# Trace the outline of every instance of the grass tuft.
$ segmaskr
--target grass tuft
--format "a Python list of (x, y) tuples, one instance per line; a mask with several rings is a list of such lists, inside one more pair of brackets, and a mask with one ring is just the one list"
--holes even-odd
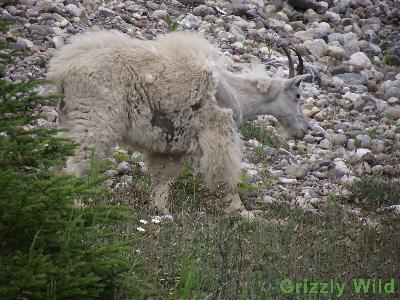
[(399, 182), (395, 182), (385, 181), (383, 179), (370, 177), (371, 178), (366, 177), (359, 181), (354, 183), (350, 188), (350, 195), (347, 200), (351, 203), (355, 204), (365, 210), (371, 211), (375, 211), (380, 208), (393, 205), (400, 204), (400, 186)]

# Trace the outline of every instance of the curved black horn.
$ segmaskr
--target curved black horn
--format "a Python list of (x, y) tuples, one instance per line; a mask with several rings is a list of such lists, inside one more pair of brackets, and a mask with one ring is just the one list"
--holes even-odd
[(289, 68), (289, 78), (293, 78), (294, 76), (294, 66), (293, 61), (291, 55), (289, 51), (285, 46), (281, 46), (281, 47), (284, 51), (288, 58)]
[(304, 65), (302, 57), (299, 52), (295, 49), (290, 47), (289, 49), (293, 50), (296, 54), (298, 58), (298, 63), (296, 71), (297, 71), (297, 75), (303, 75), (304, 71)]

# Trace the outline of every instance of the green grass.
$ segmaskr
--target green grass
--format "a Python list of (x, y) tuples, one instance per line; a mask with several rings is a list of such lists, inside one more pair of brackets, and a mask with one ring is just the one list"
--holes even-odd
[(360, 181), (353, 184), (350, 189), (350, 196), (345, 199), (348, 203), (351, 203), (365, 210), (370, 211), (375, 211), (381, 208), (393, 205), (397, 205), (400, 204), (400, 183), (398, 182), (385, 181), (381, 178), (367, 177)]
[[(400, 271), (400, 267), (398, 254), (400, 250), (400, 217), (386, 215), (380, 229), (363, 226), (359, 220), (336, 203), (332, 203), (324, 208), (321, 215), (308, 214), (282, 204), (270, 205), (266, 212), (268, 218), (283, 218), (286, 222), (286, 226), (250, 223), (216, 214), (177, 214), (173, 222), (143, 225), (147, 232), (133, 235), (132, 242), (139, 247), (139, 258), (143, 260), (146, 270), (143, 275), (156, 292), (152, 296), (156, 299), (293, 299), (295, 295), (287, 298), (279, 289), (280, 282), (286, 278), (302, 282), (306, 280), (320, 282), (332, 280), (351, 284), (353, 278), (378, 278), (389, 280), (396, 277)], [(343, 299), (389, 299), (389, 297), (373, 294), (357, 296), (352, 289), (348, 288)], [(334, 298), (334, 295), (328, 295), (325, 299)], [(398, 292), (393, 298), (400, 296)]]
[(287, 144), (283, 141), (274, 136), (270, 135), (267, 131), (266, 128), (261, 125), (252, 123), (253, 122), (246, 121), (239, 124), (239, 130), (241, 134), (245, 140), (255, 139), (265, 146), (267, 146), (275, 148), (284, 147), (282, 148), (287, 148)]
[[(333, 198), (319, 208), (319, 214), (314, 214), (292, 207), (283, 202), (259, 205), (263, 209), (266, 222), (252, 223), (223, 215), (217, 210), (219, 196), (210, 194), (205, 187), (202, 178), (194, 173), (192, 166), (188, 164), (183, 168), (181, 176), (174, 184), (172, 196), (174, 221), (170, 222), (139, 224), (146, 232), (138, 232), (134, 225), (123, 232), (135, 246), (137, 259), (143, 264), (142, 278), (151, 285), (149, 296), (155, 299), (317, 299), (337, 299), (336, 294), (318, 295), (314, 298), (301, 294), (286, 295), (280, 289), (280, 284), (284, 278), (297, 282), (327, 282), (332, 279), (346, 284), (345, 294), (339, 299), (397, 299), (400, 295), (398, 286), (394, 295), (378, 294), (356, 294), (354, 290), (352, 280), (356, 278), (372, 279), (377, 278), (387, 281), (400, 275), (400, 216), (392, 213), (382, 213), (378, 214), (364, 210), (358, 215), (348, 210), (355, 205), (349, 200), (342, 206), (343, 199)], [(244, 181), (237, 187), (245, 202), (252, 198), (250, 194), (257, 194), (256, 201), (260, 200), (261, 187)], [(145, 192), (133, 202), (133, 207), (141, 207), (141, 210), (132, 210), (132, 214), (136, 219), (147, 218), (149, 214), (142, 206), (148, 199)], [(377, 220), (381, 224), (377, 227), (365, 225), (365, 219)], [(280, 226), (276, 223), (267, 220), (279, 220)], [(387, 187), (382, 185), (380, 193)], [(141, 187), (135, 186), (136, 193)]]

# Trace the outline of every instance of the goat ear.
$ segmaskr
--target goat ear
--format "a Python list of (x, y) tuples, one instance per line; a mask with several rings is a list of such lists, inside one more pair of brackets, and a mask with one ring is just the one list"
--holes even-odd
[(306, 74), (302, 75), (298, 75), (288, 80), (287, 85), (287, 87), (291, 87), (297, 85), (295, 86), (299, 86), (301, 82), (302, 81), (306, 79), (311, 75), (309, 74)]

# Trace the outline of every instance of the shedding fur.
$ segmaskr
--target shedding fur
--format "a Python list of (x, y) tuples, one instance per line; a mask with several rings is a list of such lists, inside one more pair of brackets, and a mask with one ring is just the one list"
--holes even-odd
[(186, 159), (193, 156), (201, 158), (204, 177), (210, 189), (226, 195), (224, 199), (227, 211), (238, 211), (247, 216), (236, 190), (240, 172), (240, 142), (235, 122), (253, 115), (262, 114), (258, 101), (262, 99), (270, 106), (281, 93), (291, 92), (295, 85), (287, 85), (281, 80), (267, 79), (260, 65), (254, 65), (239, 74), (230, 73), (224, 68), (225, 61), (218, 53), (217, 49), (199, 34), (178, 32), (169, 34), (152, 41), (137, 40), (116, 31), (99, 31), (84, 33), (71, 38), (70, 43), (57, 52), (49, 63), (48, 79), (54, 81), (64, 96), (58, 107), (60, 126), (70, 130), (62, 134), (79, 142), (80, 146), (75, 156), (67, 161), (66, 171), (82, 176), (88, 172), (92, 149), (101, 157), (106, 157), (113, 145), (124, 143), (142, 151), (152, 177), (152, 207), (162, 213), (168, 213), (168, 197), (170, 181), (179, 176), (180, 168)]

